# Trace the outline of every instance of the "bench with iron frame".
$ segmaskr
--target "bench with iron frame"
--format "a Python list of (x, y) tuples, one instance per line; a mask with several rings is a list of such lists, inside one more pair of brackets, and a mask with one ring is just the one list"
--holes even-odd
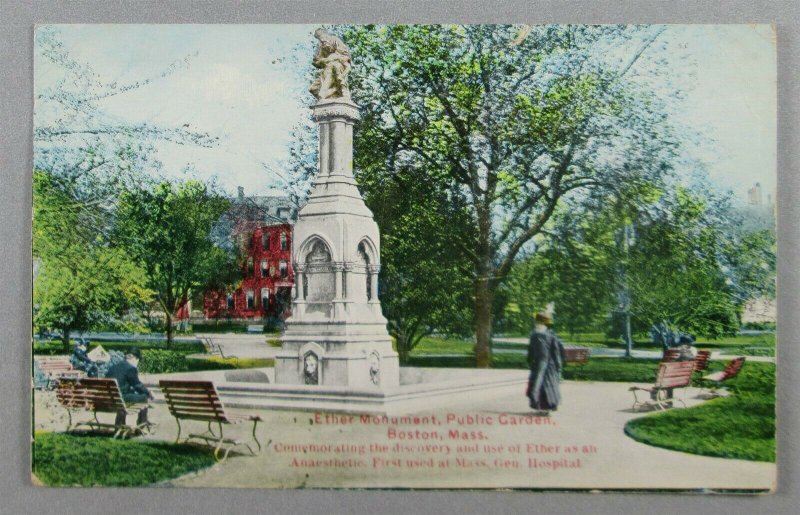
[(202, 343), (207, 354), (218, 355), (225, 360), (226, 357), (223, 350), (221, 345), (213, 342), (213, 340), (209, 337), (199, 337)]
[[(92, 431), (98, 431), (102, 429), (108, 429), (113, 431), (113, 438), (124, 438), (149, 432), (153, 424), (148, 422), (134, 425), (101, 422), (98, 418), (98, 413), (111, 413), (115, 416), (122, 411), (127, 415), (138, 414), (139, 410), (147, 406), (147, 402), (139, 403), (126, 403), (122, 396), (116, 379), (110, 378), (82, 378), (80, 379), (63, 379), (58, 382), (56, 389), (57, 400), (66, 410), (68, 414), (68, 420), (67, 431), (72, 431), (81, 426), (87, 426)], [(72, 413), (79, 411), (91, 411), (92, 419), (73, 424)]]
[[(684, 361), (680, 362), (661, 362), (656, 377), (654, 385), (650, 387), (641, 387), (633, 386), (628, 389), (633, 392), (635, 398), (632, 409), (636, 410), (640, 407), (647, 406), (651, 406), (655, 408), (664, 410), (672, 406), (674, 398), (670, 395), (674, 389), (680, 388), (685, 390), (690, 384), (695, 365), (695, 361)], [(637, 395), (637, 391), (643, 391), (648, 393), (650, 398), (645, 400), (640, 400)], [(685, 401), (681, 398), (677, 398), (678, 402), (679, 401), (686, 407)]]
[[(214, 457), (219, 461), (224, 461), (233, 448), (244, 445), (253, 456), (261, 452), (262, 446), (256, 435), (257, 423), (263, 420), (257, 415), (235, 414), (226, 410), (212, 382), (208, 381), (173, 380), (160, 380), (159, 385), (170, 412), (178, 424), (178, 431), (175, 442), (179, 443), (182, 430), (181, 421), (193, 420), (207, 423), (207, 430), (203, 433), (188, 435), (184, 442), (194, 439), (202, 440), (207, 444), (214, 447)], [(248, 443), (224, 437), (223, 426), (237, 424), (247, 421), (252, 422), (252, 439), (258, 449), (257, 453)], [(213, 430), (213, 425), (217, 426), (218, 433)], [(222, 450), (225, 454), (220, 458)]]

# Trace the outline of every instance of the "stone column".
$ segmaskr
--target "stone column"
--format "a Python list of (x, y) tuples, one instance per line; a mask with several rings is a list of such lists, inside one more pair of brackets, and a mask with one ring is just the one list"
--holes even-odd
[(304, 303), (306, 299), (305, 298), (305, 288), (304, 286), (306, 265), (295, 265), (294, 269), (295, 285), (296, 294), (295, 297), (295, 301), (298, 303)]
[(368, 272), (370, 275), (370, 303), (380, 304), (380, 300), (378, 298), (378, 277), (380, 269), (380, 265), (368, 265)]
[(336, 263), (332, 266), (335, 272), (335, 294), (334, 301), (339, 301), (343, 300), (343, 294), (342, 296), (343, 288), (342, 281), (343, 277), (344, 265), (341, 263)]
[(329, 134), (330, 124), (321, 120), (319, 122), (319, 176), (329, 175), (330, 171), (329, 166), (330, 147)]

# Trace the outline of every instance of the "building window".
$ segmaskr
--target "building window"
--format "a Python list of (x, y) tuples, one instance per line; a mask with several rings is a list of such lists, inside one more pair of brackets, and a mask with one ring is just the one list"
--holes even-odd
[(283, 279), (284, 278), (288, 276), (288, 265), (286, 261), (282, 259), (279, 263), (279, 269), (280, 275)]
[(254, 290), (246, 290), (247, 309), (254, 309), (255, 305), (255, 301)]
[(285, 232), (281, 232), (280, 237), (280, 244), (281, 250), (288, 250), (288, 240), (287, 236)]
[(268, 232), (263, 232), (262, 235), (262, 246), (263, 250), (269, 250), (270, 247), (269, 234)]
[(232, 310), (236, 309), (235, 308), (235, 302), (233, 293), (228, 293), (227, 296), (227, 309)]
[(260, 263), (261, 277), (265, 278), (268, 277), (269, 269), (268, 265), (268, 261), (266, 259), (262, 259)]
[(253, 276), (254, 274), (254, 265), (253, 258), (251, 257), (247, 259), (247, 275), (249, 276)]
[(261, 301), (262, 307), (265, 311), (268, 309), (269, 305), (269, 289), (267, 288), (262, 288), (261, 291)]

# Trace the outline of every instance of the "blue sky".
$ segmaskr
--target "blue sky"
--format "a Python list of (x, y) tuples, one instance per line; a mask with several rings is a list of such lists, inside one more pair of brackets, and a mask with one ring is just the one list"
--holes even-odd
[[(168, 144), (160, 145), (158, 155), (168, 173), (175, 174), (190, 164), (203, 179), (214, 175), (229, 192), (243, 185), (248, 193), (265, 193), (276, 183), (276, 177), (262, 167), (262, 162), (273, 170), (281, 170), (292, 128), (310, 114), (305, 104), (311, 98), (302, 94), (307, 87), (294, 64), (312, 59), (314, 25), (62, 25), (57, 27), (62, 41), (73, 57), (91, 65), (106, 81), (126, 82), (157, 75), (173, 62), (191, 55), (189, 66), (134, 91), (103, 100), (100, 107), (123, 119), (172, 126), (184, 126), (221, 136), (221, 143), (213, 150)], [(677, 119), (705, 135), (703, 142), (686, 151), (707, 163), (712, 178), (721, 186), (732, 188), (740, 199), (754, 182), (761, 182), (766, 192), (774, 192), (776, 181), (776, 53), (773, 28), (765, 25), (670, 26), (660, 38), (669, 50), (666, 62), (671, 80), (686, 93), (676, 110)], [(59, 69), (43, 59), (36, 59), (35, 90), (53, 85), (60, 77)]]

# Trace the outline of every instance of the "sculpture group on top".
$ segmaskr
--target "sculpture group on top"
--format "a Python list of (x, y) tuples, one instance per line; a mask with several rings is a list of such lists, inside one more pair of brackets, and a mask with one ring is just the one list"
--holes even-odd
[(320, 43), (313, 59), (313, 66), (319, 70), (318, 75), (308, 90), (320, 101), (337, 98), (350, 99), (350, 93), (348, 83), (348, 76), (351, 66), (351, 60), (349, 48), (342, 40), (322, 29), (317, 29), (314, 34)]

